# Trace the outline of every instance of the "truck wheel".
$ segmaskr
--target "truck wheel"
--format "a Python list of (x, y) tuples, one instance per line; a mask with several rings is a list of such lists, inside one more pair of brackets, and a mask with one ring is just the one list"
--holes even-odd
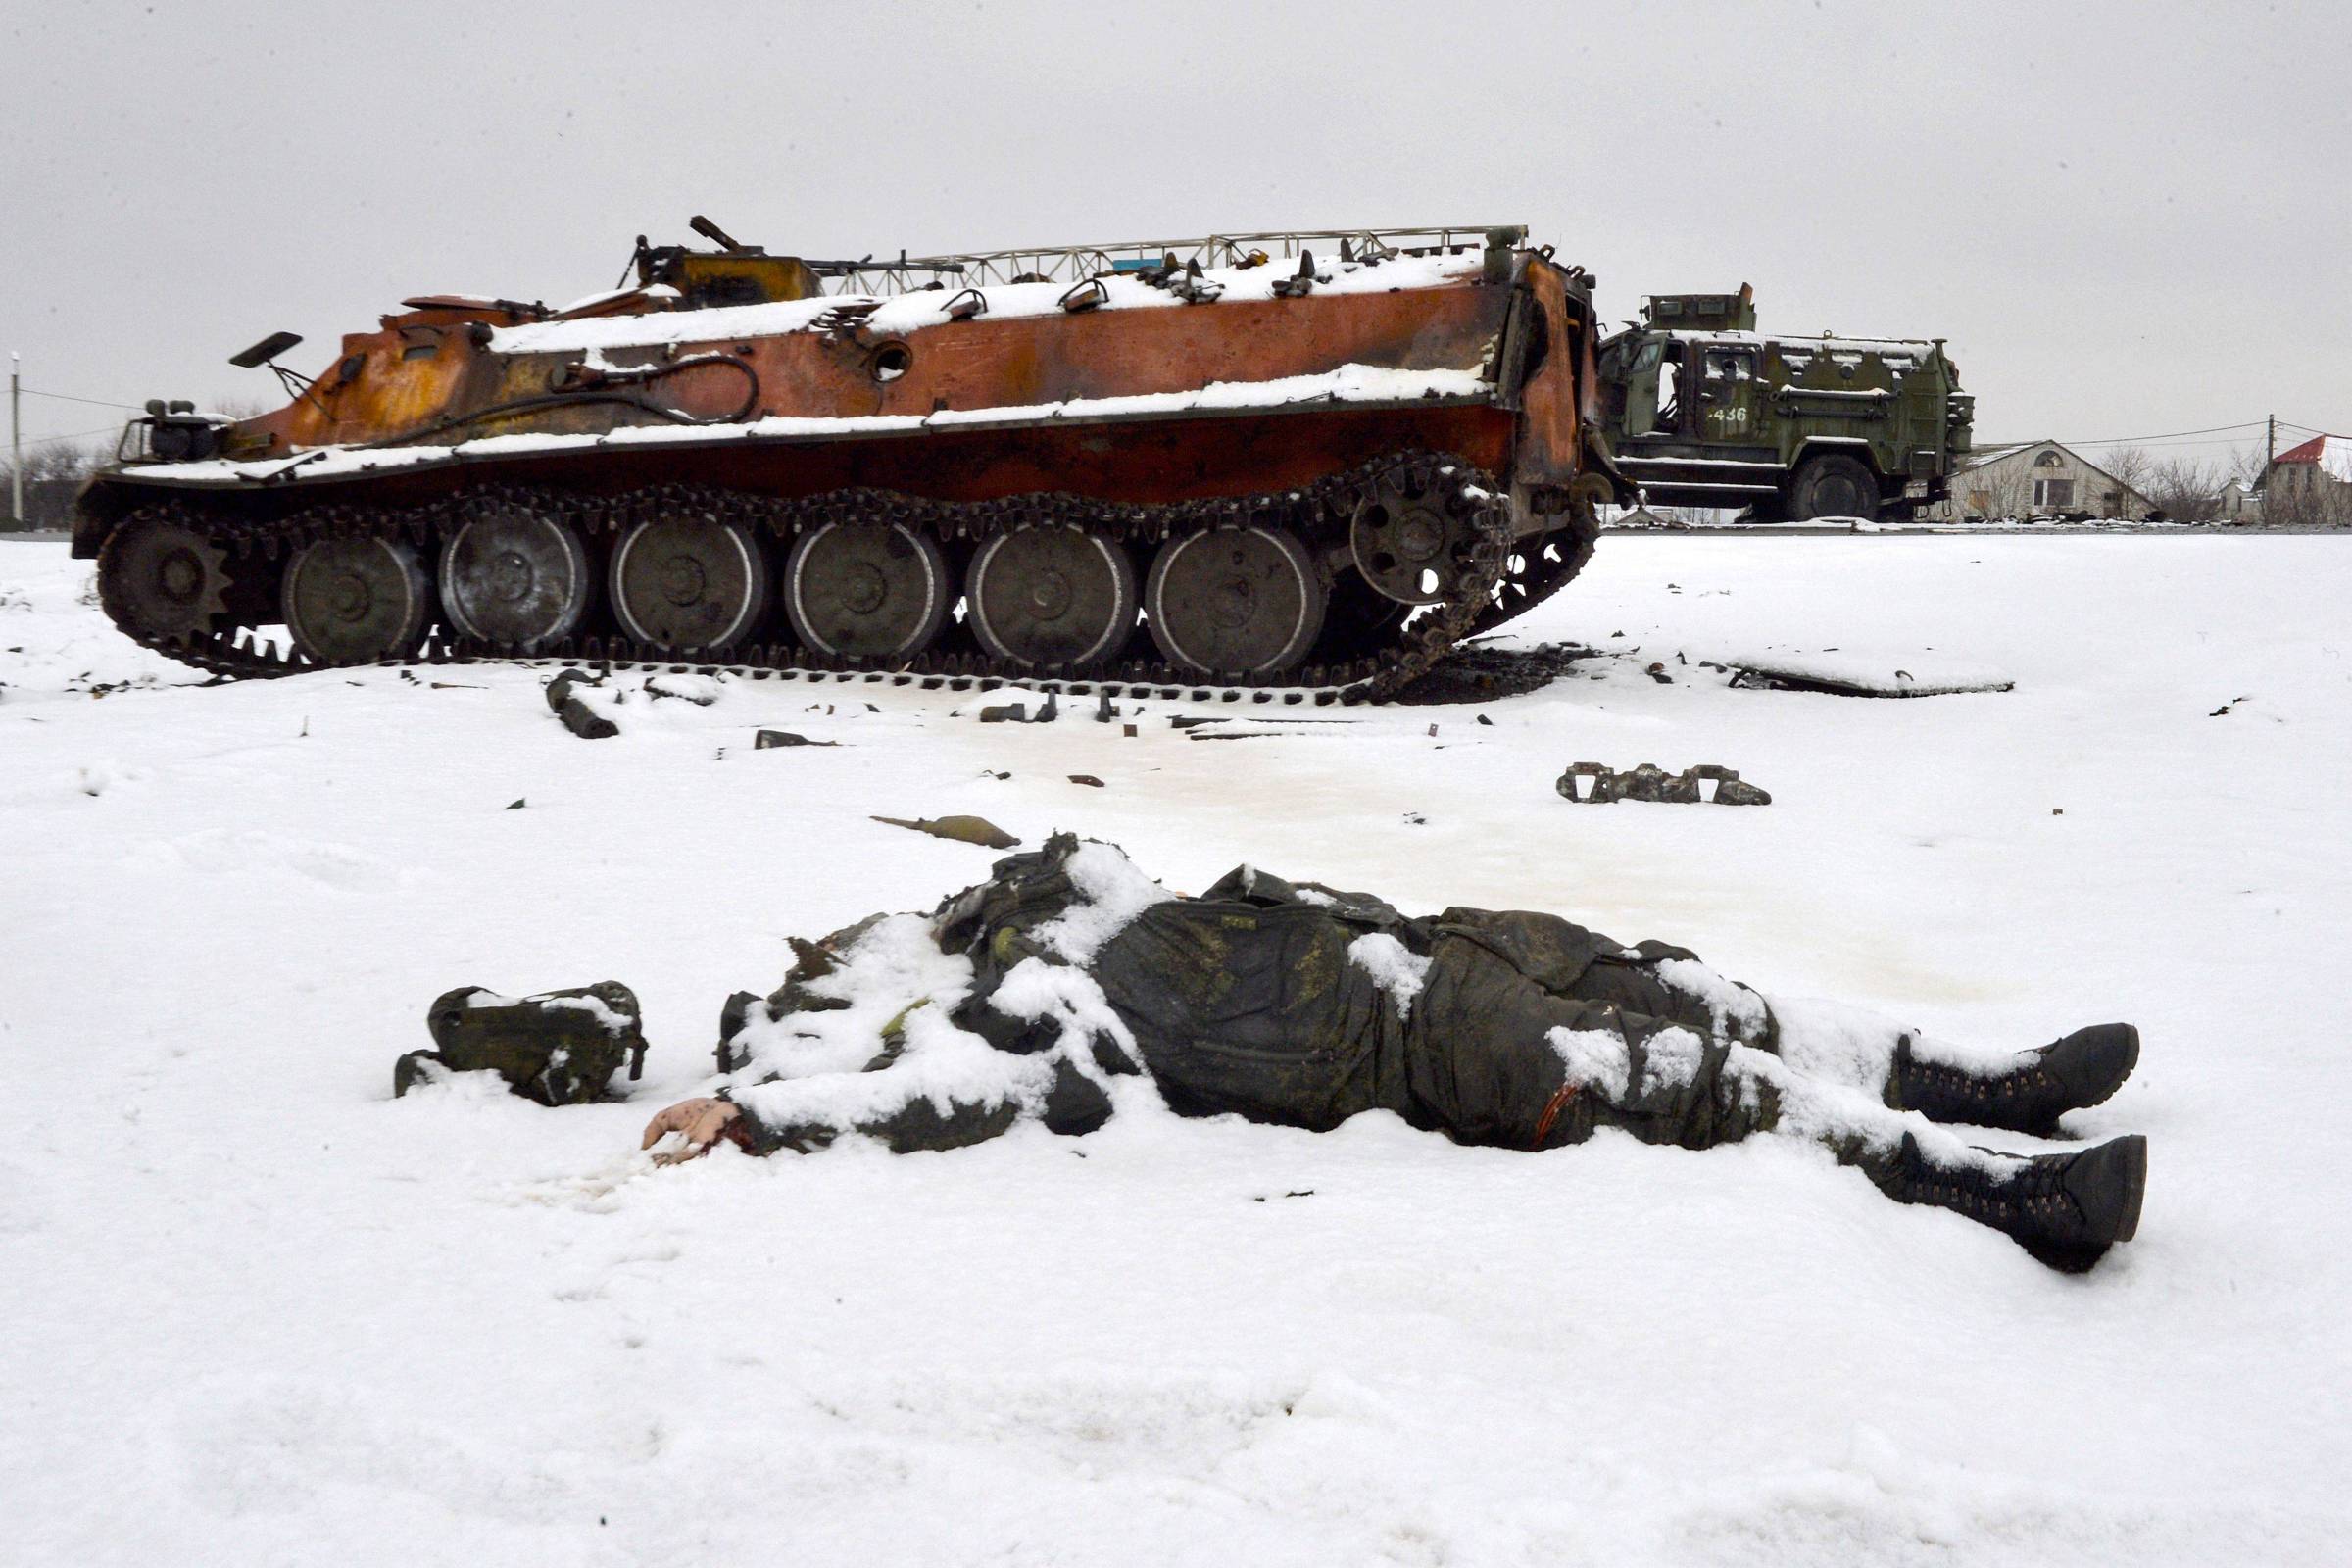
[(1798, 521), (1837, 516), (1876, 518), (1881, 501), (1877, 475), (1860, 460), (1840, 454), (1822, 454), (1806, 459), (1798, 467), (1788, 494), (1788, 516)]

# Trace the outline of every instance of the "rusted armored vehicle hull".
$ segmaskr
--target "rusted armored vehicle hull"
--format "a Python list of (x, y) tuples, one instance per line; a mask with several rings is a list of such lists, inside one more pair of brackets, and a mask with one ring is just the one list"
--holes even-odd
[[(1345, 697), (1382, 697), (1411, 680), (1460, 635), (1504, 619), (1573, 576), (1592, 548), (1593, 503), (1614, 493), (1599, 444), (1589, 282), (1500, 230), (1402, 247), (1367, 230), (1320, 265), (1298, 235), (1280, 260), (1214, 241), (1122, 265), (1105, 250), (1054, 253), (1087, 276), (819, 294), (803, 263), (734, 247), (715, 258), (754, 279), (713, 301), (640, 262), (641, 287), (558, 314), (511, 302), (427, 297), (344, 342), (338, 361), (280, 411), (238, 422), (157, 405), (80, 499), (74, 551), (99, 559), (102, 601), (125, 632), (193, 664), (239, 674), (418, 658), (556, 658), (1161, 684), (1288, 685)], [(947, 258), (878, 270), (832, 263), (852, 284), (987, 271), (991, 258)]]

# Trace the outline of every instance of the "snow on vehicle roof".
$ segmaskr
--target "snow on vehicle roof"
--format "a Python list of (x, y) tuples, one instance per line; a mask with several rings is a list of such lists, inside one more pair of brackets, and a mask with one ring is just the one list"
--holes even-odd
[(589, 310), (636, 295), (655, 300), (673, 300), (681, 297), (678, 290), (667, 284), (632, 284), (594, 293), (572, 301), (557, 309), (554, 314), (559, 318)]
[[(966, 291), (951, 286), (885, 297), (846, 294), (798, 301), (532, 323), (493, 330), (488, 351), (512, 355), (673, 345), (770, 336), (814, 329), (820, 318), (845, 306), (874, 306), (861, 324), (876, 333), (897, 335), (947, 321), (946, 304)], [(1443, 286), (1483, 270), (1482, 253), (1358, 262), (1318, 261), (1317, 292), (1348, 293)], [(1053, 315), (1072, 282), (1000, 284), (981, 289), (988, 319)], [(1296, 265), (1279, 259), (1258, 267), (1204, 269), (1200, 281), (1221, 286), (1226, 301), (1271, 300), (1275, 282), (1296, 275)], [(1100, 309), (1183, 307), (1184, 299), (1133, 276), (1115, 275), (1099, 278), (1108, 297)]]
[(1873, 353), (1895, 357), (1924, 358), (1935, 351), (1934, 343), (1924, 340), (1888, 340), (1827, 336), (1801, 336), (1742, 330), (1670, 329), (1642, 329), (1642, 334), (1669, 337), (1683, 341), (1721, 344), (1727, 343), (1775, 348), (1785, 353)]
[(777, 416), (737, 424), (634, 426), (595, 434), (537, 433), (485, 437), (452, 444), (388, 447), (320, 446), (298, 455), (254, 461), (215, 460), (147, 466), (133, 471), (145, 482), (207, 487), (266, 481), (296, 484), (382, 469), (636, 445), (682, 446), (754, 439), (807, 442), (1044, 422), (1105, 422), (1342, 403), (1396, 406), (1488, 401), (1494, 387), (1473, 369), (1405, 370), (1352, 364), (1324, 372), (1259, 381), (1213, 382), (1199, 391), (1152, 393), (910, 415), (829, 416)]

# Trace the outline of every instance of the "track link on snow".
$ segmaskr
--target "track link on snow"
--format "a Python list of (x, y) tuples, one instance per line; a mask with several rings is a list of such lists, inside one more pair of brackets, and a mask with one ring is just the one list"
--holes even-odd
[(1071, 695), (1316, 705), (1387, 702), (1429, 672), (1462, 638), (1510, 618), (1555, 592), (1585, 564), (1598, 533), (1592, 518), (1581, 510), (1554, 533), (1514, 543), (1501, 487), (1479, 469), (1441, 455), (1402, 452), (1296, 490), (1159, 506), (1121, 505), (1056, 492), (967, 504), (944, 503), (881, 490), (849, 490), (791, 500), (700, 485), (666, 484), (608, 498), (510, 485), (487, 486), (404, 511), (330, 503), (276, 520), (238, 518), (173, 499), (152, 504), (124, 516), (108, 545), (142, 518), (182, 524), (223, 548), (232, 577), (258, 579), (305, 545), (328, 539), (380, 538), (434, 555), (471, 508), (491, 503), (551, 514), (590, 537), (613, 535), (641, 520), (694, 516), (745, 525), (781, 551), (802, 531), (832, 521), (902, 523), (941, 541), (980, 541), (1004, 529), (1049, 522), (1084, 527), (1135, 547), (1153, 547), (1173, 536), (1221, 527), (1280, 526), (1313, 541), (1345, 536), (1346, 520), (1376, 479), (1403, 476), (1443, 491), (1452, 514), (1472, 530), (1466, 567), (1449, 598), (1365, 635), (1330, 627), (1321, 638), (1324, 659), (1271, 679), (1209, 676), (1160, 661), (1126, 660), (1047, 675), (972, 649), (934, 648), (892, 662), (827, 657), (786, 642), (733, 647), (714, 657), (645, 645), (614, 635), (579, 635), (525, 656), (453, 637), (444, 619), (411, 657), (367, 665), (324, 665), (261, 640), (253, 591), (236, 597), (223, 626), (179, 637), (145, 635), (115, 612), (121, 596), (107, 593), (111, 550), (99, 554), (100, 591), (120, 628), (142, 646), (221, 678), (268, 678), (332, 667), (387, 667), (482, 662), (731, 673), (747, 677), (878, 683), (947, 690), (984, 690), (1009, 684)]

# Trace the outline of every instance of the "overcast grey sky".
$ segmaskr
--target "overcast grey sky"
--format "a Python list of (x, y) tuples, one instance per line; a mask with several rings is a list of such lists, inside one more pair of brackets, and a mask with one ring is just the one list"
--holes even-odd
[[(1604, 314), (1630, 317), (1641, 293), (1755, 284), (1768, 328), (1946, 338), (1979, 404), (1979, 437), (2095, 439), (2281, 418), (2352, 433), (2352, 33), (2347, 6), (1715, 4), (1108, 3), (510, 5), (490, 0), (335, 5), (0, 0), (0, 347), (23, 350), (26, 385), (102, 400), (276, 398), (266, 372), (232, 370), (224, 357), (280, 326), (310, 337), (289, 363), (313, 370), (406, 293), (466, 289), (561, 302), (612, 284), (636, 233), (683, 240), (687, 216), (706, 211), (742, 239), (815, 255), (943, 251), (1283, 227), (1517, 221), (1599, 274)], [(111, 410), (36, 397), (25, 400), (28, 431), (63, 435), (114, 423)]]

